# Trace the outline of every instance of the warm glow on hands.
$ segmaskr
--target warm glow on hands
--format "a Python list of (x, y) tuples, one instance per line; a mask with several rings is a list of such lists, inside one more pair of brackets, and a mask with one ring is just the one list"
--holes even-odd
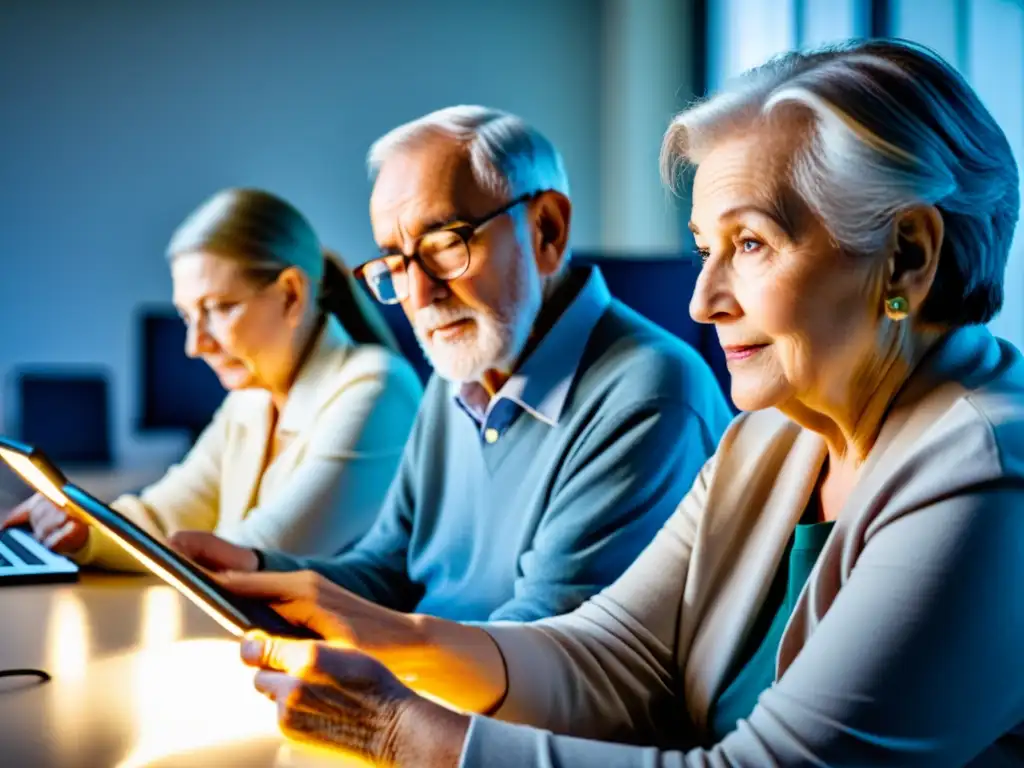
[[(291, 623), (311, 628), (325, 638), (330, 646), (340, 649), (355, 649), (375, 658), (400, 680), (418, 693), (455, 710), (470, 712), (489, 712), (504, 696), (506, 685), (504, 662), (495, 643), (483, 629), (435, 618), (393, 611), (358, 597), (316, 573), (306, 571), (289, 573), (266, 572), (217, 574), (216, 580), (228, 590), (243, 596), (270, 601), (278, 612)], [(276, 668), (284, 670), (289, 660), (283, 658)], [(288, 653), (309, 653), (296, 650)]]
[(417, 697), (399, 682), (381, 663), (357, 651), (332, 646), (326, 643), (270, 637), (262, 633), (250, 633), (242, 643), (241, 654), (246, 663), (260, 668), (255, 679), (256, 688), (277, 704), (279, 726), (291, 738), (334, 749), (370, 762), (394, 764), (399, 720), (406, 705)]
[(216, 580), (226, 589), (240, 596), (267, 601), (290, 623), (311, 628), (336, 647), (357, 649), (381, 659), (390, 666), (389, 657), (420, 651), (423, 643), (417, 617), (385, 608), (358, 597), (314, 572), (305, 571), (288, 573), (270, 572), (246, 573), (231, 572), (215, 575)]

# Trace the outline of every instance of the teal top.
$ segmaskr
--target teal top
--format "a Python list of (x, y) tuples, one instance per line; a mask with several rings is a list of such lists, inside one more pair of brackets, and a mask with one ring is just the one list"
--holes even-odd
[(772, 584), (765, 602), (737, 659), (728, 683), (710, 709), (708, 721), (710, 743), (718, 743), (736, 728), (738, 720), (748, 717), (753, 710), (761, 693), (774, 683), (778, 648), (786, 625), (802, 589), (830, 534), (833, 522), (797, 525)]

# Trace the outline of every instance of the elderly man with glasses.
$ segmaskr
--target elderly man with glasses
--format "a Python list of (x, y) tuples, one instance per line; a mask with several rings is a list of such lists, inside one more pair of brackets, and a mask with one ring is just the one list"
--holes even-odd
[(479, 107), (455, 107), (436, 112), (398, 128), (377, 141), (368, 156), (374, 183), (369, 212), (380, 254), (355, 269), (381, 303), (400, 303), (436, 373), (430, 382), (397, 475), (375, 525), (355, 547), (330, 559), (306, 559), (240, 549), (203, 535), (180, 534), (173, 544), (203, 563), (231, 571), (311, 571), (318, 575), (234, 574), (224, 582), (240, 593), (275, 600), (286, 615), (319, 609), (343, 622), (356, 645), (384, 648), (391, 633), (424, 629), (411, 613), (464, 621), (501, 620), (528, 621), (567, 612), (614, 581), (637, 556), (675, 509), (714, 448), (732, 415), (708, 366), (689, 346), (612, 299), (598, 269), (570, 267), (568, 246), (571, 206), (561, 155), (546, 138), (513, 115)]

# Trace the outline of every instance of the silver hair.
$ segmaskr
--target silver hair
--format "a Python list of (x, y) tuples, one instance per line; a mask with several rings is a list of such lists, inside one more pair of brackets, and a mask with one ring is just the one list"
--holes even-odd
[(310, 281), (319, 310), (334, 315), (356, 343), (382, 345), (397, 350), (398, 346), (387, 323), (337, 255), (323, 248), (311, 224), (302, 213), (287, 201), (264, 190), (247, 188), (229, 188), (216, 193), (195, 209), (175, 231), (167, 248), (167, 256), (170, 262), (187, 253), (208, 252), (232, 260), (240, 265), (249, 277), (264, 283), (275, 280), (286, 268), (295, 267), (302, 271)]
[(167, 256), (171, 259), (188, 252), (209, 250), (237, 261), (254, 273), (262, 272), (273, 274), (291, 266), (299, 267), (316, 281), (323, 273), (323, 256), (320, 243), (310, 222), (290, 203), (264, 190), (245, 188), (229, 188), (216, 193), (195, 209), (175, 231), (167, 248)]
[(878, 254), (895, 245), (897, 219), (904, 212), (918, 205), (934, 205), (943, 215), (945, 233), (936, 279), (922, 312), (923, 320), (960, 325), (986, 322), (1001, 309), (1005, 269), (1020, 208), (1018, 170), (1006, 137), (975, 93), (954, 68), (924, 46), (901, 40), (855, 41), (814, 51), (788, 53), (740, 76), (723, 90), (679, 114), (669, 127), (662, 148), (662, 172), (667, 184), (676, 187), (684, 170), (694, 167), (720, 140), (758, 125), (792, 128), (794, 116), (809, 127), (790, 162), (790, 183), (842, 247), (855, 254)]
[(480, 186), (494, 195), (508, 199), (541, 191), (553, 190), (569, 196), (569, 184), (561, 155), (546, 137), (517, 116), (501, 111), (480, 106), (461, 105), (441, 109), (395, 128), (374, 142), (368, 153), (367, 162), (371, 179), (375, 178), (384, 162), (394, 153), (414, 147), (433, 137), (446, 137), (466, 145), (474, 176)]

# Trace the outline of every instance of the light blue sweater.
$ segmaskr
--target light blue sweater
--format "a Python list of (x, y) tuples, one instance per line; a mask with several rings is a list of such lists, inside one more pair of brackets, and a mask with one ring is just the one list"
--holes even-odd
[(709, 367), (690, 347), (611, 298), (597, 270), (577, 276), (584, 285), (505, 390), (508, 398), (496, 397), (480, 425), (469, 415), (448, 384), (435, 377), (429, 384), (399, 470), (377, 522), (355, 548), (332, 559), (300, 559), (264, 552), (267, 570), (312, 569), (357, 594), (387, 607), (465, 621), (500, 620), (527, 621), (568, 612), (615, 580), (651, 540), (685, 494), (732, 417)]

